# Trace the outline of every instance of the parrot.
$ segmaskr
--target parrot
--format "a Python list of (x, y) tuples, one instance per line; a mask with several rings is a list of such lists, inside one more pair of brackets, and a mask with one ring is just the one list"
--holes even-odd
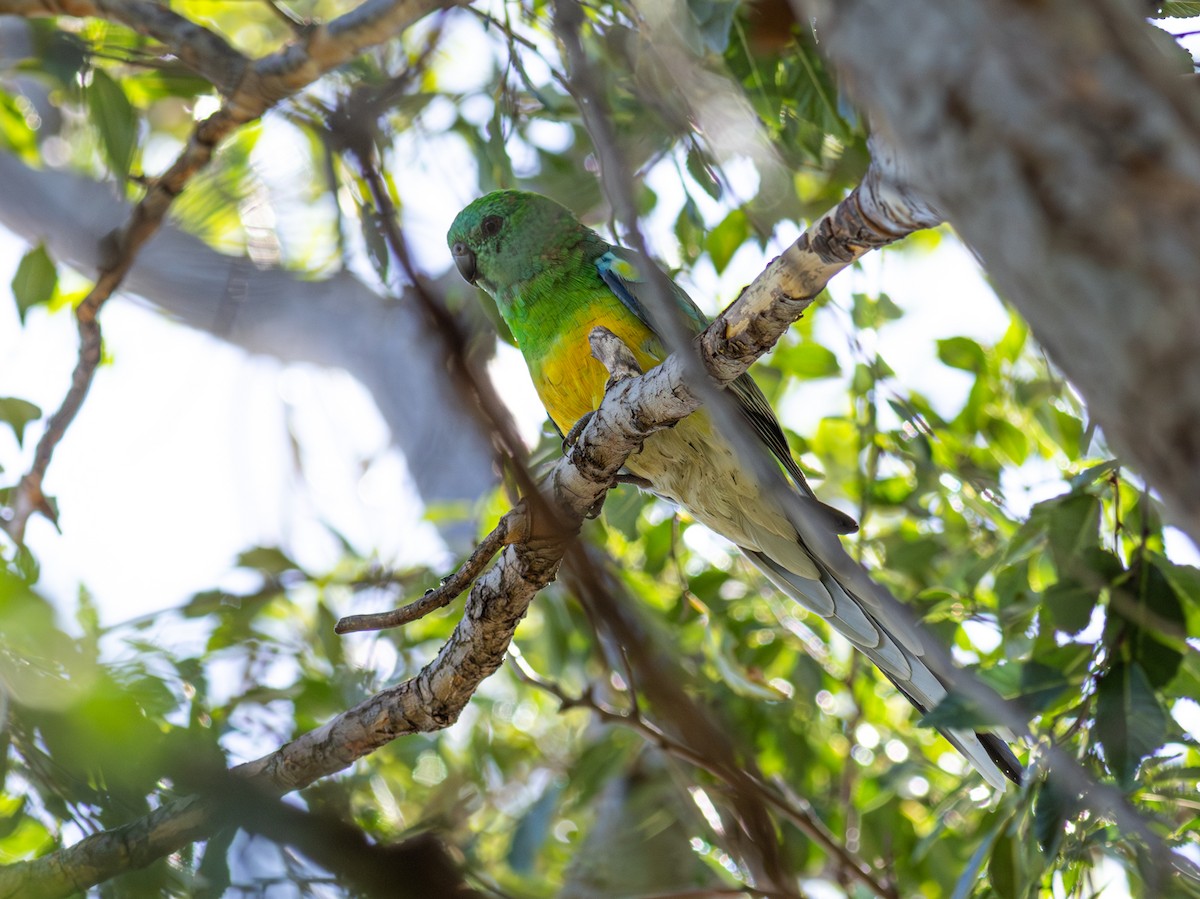
[[(611, 330), (630, 350), (644, 372), (661, 363), (669, 355), (647, 312), (648, 273), (654, 263), (636, 252), (609, 243), (558, 202), (536, 193), (510, 189), (491, 192), (470, 203), (455, 217), (446, 239), (460, 276), (492, 297), (524, 358), (538, 396), (559, 433), (565, 434), (600, 405), (608, 378), (607, 369), (590, 355), (589, 333), (599, 325)], [(923, 661), (922, 637), (873, 598), (856, 597), (806, 548), (780, 499), (770, 494), (703, 407), (671, 427), (651, 434), (624, 468), (656, 494), (683, 508), (696, 520), (732, 542), (783, 593), (823, 620), (866, 655), (919, 711), (926, 713), (947, 696), (946, 687)], [(802, 507), (821, 519), (816, 523), (841, 535), (858, 529), (853, 517), (817, 500), (792, 454), (780, 425), (757, 383), (747, 372), (729, 384), (741, 421), (787, 473), (788, 487), (809, 499)], [(1023, 768), (1005, 741), (995, 734), (948, 727), (942, 733), (998, 792), (1005, 790), (1007, 778), (1019, 784)], [(709, 322), (691, 298), (672, 281), (672, 299), (690, 330), (698, 334)]]

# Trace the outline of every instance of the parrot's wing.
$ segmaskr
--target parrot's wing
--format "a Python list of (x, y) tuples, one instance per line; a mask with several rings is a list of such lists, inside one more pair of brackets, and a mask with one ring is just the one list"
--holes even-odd
[[(595, 263), (601, 278), (626, 307), (652, 331), (657, 332), (640, 297), (646, 289), (645, 273), (655, 264), (637, 252), (619, 247), (611, 247), (608, 252), (596, 259)], [(673, 282), (669, 281), (672, 288), (672, 299), (683, 314), (692, 333), (699, 333), (708, 323), (707, 318), (686, 293)]]
[[(743, 418), (784, 467), (798, 488), (813, 500), (817, 499), (792, 455), (781, 427), (763, 393), (748, 372), (737, 378), (728, 388), (734, 395)], [(644, 274), (653, 263), (640, 254), (622, 247), (613, 247), (597, 259), (595, 264), (602, 280), (631, 312), (653, 331), (654, 327), (639, 296), (647, 288)], [(673, 299), (693, 333), (699, 333), (708, 323), (707, 318), (686, 293), (674, 281), (670, 281)], [(830, 526), (839, 534), (853, 533), (858, 527), (854, 519), (842, 512), (817, 500), (821, 508), (826, 511)]]

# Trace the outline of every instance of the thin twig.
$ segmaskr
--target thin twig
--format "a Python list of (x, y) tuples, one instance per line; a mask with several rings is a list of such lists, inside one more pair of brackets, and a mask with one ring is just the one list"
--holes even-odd
[(419, 599), (402, 607), (386, 612), (347, 616), (340, 619), (333, 630), (338, 634), (386, 629), (410, 623), (448, 605), (465, 590), (484, 570), (495, 555), (503, 546), (521, 542), (526, 538), (527, 522), (523, 507), (517, 507), (504, 515), (496, 526), (479, 544), (464, 563), (438, 587), (428, 591)]
[[(292, 44), (245, 67), (243, 57), (214, 35), (155, 4), (108, 0), (95, 6), (84, 3), (70, 8), (70, 15), (108, 15), (119, 21), (137, 17), (143, 5), (155, 8), (143, 32), (172, 41), (171, 46), (198, 71), (208, 73), (233, 60), (239, 73), (235, 84), (215, 81), (227, 98), (218, 111), (195, 126), (184, 149), (164, 174), (149, 181), (145, 195), (134, 209), (127, 224), (106, 239), (105, 259), (96, 282), (76, 312), (80, 338), (79, 354), (69, 390), (38, 443), (33, 465), (12, 490), (7, 517), (0, 525), (16, 543), (22, 544), (30, 516), (39, 512), (54, 521), (53, 507), (43, 491), (43, 483), (56, 448), (83, 404), (101, 358), (101, 334), (97, 313), (123, 282), (142, 246), (157, 232), (173, 202), (197, 172), (209, 163), (217, 145), (234, 130), (262, 116), (267, 110), (372, 45), (383, 42), (435, 8), (446, 5), (447, 0), (370, 0), (331, 22), (312, 28), (302, 44)], [(3, 0), (0, 10), (30, 15), (63, 12), (53, 0)], [(155, 10), (161, 10), (166, 16), (160, 20)]]

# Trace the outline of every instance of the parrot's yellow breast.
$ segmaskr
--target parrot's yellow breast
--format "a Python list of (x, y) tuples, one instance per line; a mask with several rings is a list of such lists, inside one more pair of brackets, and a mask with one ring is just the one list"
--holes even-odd
[(592, 308), (564, 322), (553, 339), (547, 342), (543, 352), (534, 360), (526, 349), (526, 356), (537, 392), (552, 420), (564, 435), (585, 414), (596, 409), (602, 400), (608, 373), (602, 364), (592, 357), (589, 336), (594, 327), (603, 326), (616, 334), (630, 349), (644, 371), (662, 362), (653, 333), (638, 319), (623, 306), (618, 309)]

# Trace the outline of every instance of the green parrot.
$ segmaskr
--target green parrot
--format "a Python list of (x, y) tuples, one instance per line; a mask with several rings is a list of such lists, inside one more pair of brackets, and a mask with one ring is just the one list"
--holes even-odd
[[(492, 296), (525, 359), (538, 395), (561, 434), (601, 403), (608, 372), (590, 353), (589, 334), (597, 325), (610, 329), (628, 346), (644, 371), (660, 364), (667, 355), (644, 307), (645, 274), (653, 263), (630, 250), (610, 245), (557, 202), (533, 193), (503, 189), (479, 198), (460, 212), (448, 232), (448, 243), (460, 275)], [(874, 601), (851, 595), (804, 545), (778, 497), (766, 491), (702, 408), (673, 427), (652, 434), (627, 462), (627, 471), (649, 483), (653, 492), (683, 507), (697, 520), (733, 542), (780, 590), (826, 621), (876, 664), (921, 712), (929, 711), (948, 691), (922, 660), (921, 636)], [(747, 373), (729, 385), (744, 423), (785, 469), (794, 490), (815, 499), (762, 392)], [(1009, 748), (997, 735), (950, 728), (943, 732), (995, 789), (1005, 789), (1005, 776), (1019, 784), (1022, 767)], [(858, 529), (852, 517), (815, 501), (804, 505), (836, 534)], [(706, 317), (677, 285), (672, 297), (695, 333), (707, 326)]]

